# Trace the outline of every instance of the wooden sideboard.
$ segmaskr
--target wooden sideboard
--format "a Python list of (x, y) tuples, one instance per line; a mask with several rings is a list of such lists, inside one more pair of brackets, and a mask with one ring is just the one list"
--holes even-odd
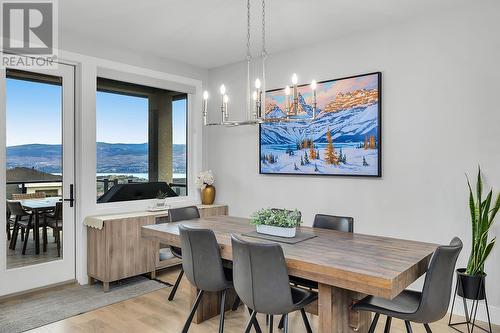
[[(143, 211), (123, 214), (114, 214), (91, 217), (102, 221), (102, 229), (87, 227), (87, 272), (90, 284), (97, 280), (102, 282), (104, 291), (108, 291), (110, 282), (147, 273), (154, 279), (156, 270), (167, 267), (180, 264), (180, 260), (173, 258), (160, 261), (159, 250), (161, 245), (158, 241), (141, 238), (141, 226), (167, 222), (168, 211), (156, 212)], [(198, 205), (201, 217), (228, 215), (228, 207), (224, 205)]]

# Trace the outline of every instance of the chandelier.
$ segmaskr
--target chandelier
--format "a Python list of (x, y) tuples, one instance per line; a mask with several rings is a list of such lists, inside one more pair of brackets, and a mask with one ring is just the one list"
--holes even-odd
[(312, 94), (312, 115), (304, 117), (299, 111), (301, 107), (299, 99), (298, 84), (298, 76), (294, 73), (291, 78), (292, 88), (288, 85), (284, 88), (285, 98), (285, 109), (284, 116), (280, 117), (266, 117), (265, 106), (265, 71), (267, 54), (266, 45), (265, 6), (265, 0), (262, 0), (262, 46), (261, 53), (262, 79), (256, 78), (254, 82), (255, 90), (252, 91), (250, 73), (250, 69), (252, 58), (250, 41), (251, 37), (250, 8), (250, 0), (247, 0), (247, 24), (246, 57), (247, 72), (246, 89), (246, 119), (240, 120), (230, 120), (228, 111), (229, 97), (226, 87), (223, 83), (219, 88), (220, 98), (220, 107), (221, 117), (219, 122), (208, 122), (208, 103), (209, 95), (208, 91), (203, 91), (203, 124), (206, 126), (229, 126), (255, 125), (267, 122), (310, 121), (316, 119), (317, 113), (317, 105), (316, 94), (317, 84), (315, 80), (311, 82), (310, 87)]

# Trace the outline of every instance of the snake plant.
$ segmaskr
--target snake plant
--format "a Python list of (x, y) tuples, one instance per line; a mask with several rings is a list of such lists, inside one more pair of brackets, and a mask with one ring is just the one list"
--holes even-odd
[(500, 208), (500, 193), (499, 193), (493, 206), (492, 207), (493, 194), (493, 190), (490, 191), (484, 200), (482, 196), (483, 188), (481, 169), (479, 167), (475, 195), (474, 194), (468, 176), (467, 180), (469, 191), (469, 205), (471, 217), (472, 235), (472, 248), (467, 267), (466, 274), (474, 276), (484, 274), (484, 267), (485, 261), (491, 252), (495, 244), (496, 238), (488, 241), (488, 233)]

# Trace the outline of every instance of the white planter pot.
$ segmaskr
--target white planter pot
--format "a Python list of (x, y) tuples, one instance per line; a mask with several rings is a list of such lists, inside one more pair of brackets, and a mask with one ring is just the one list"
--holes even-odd
[(167, 207), (166, 206), (166, 199), (158, 199), (158, 198), (155, 200), (156, 202), (155, 208), (159, 209)]
[(291, 238), (295, 237), (296, 233), (296, 228), (289, 228), (273, 226), (265, 225), (257, 225), (256, 228), (257, 233), (265, 234), (275, 236), (282, 237)]

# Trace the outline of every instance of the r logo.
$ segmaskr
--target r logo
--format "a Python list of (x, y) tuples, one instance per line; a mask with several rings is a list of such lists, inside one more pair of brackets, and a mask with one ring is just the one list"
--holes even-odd
[(44, 2), (2, 2), (3, 40), (3, 51), (7, 53), (22, 54), (26, 55), (31, 54), (52, 54), (54, 44), (53, 7), (54, 5), (52, 1)]

